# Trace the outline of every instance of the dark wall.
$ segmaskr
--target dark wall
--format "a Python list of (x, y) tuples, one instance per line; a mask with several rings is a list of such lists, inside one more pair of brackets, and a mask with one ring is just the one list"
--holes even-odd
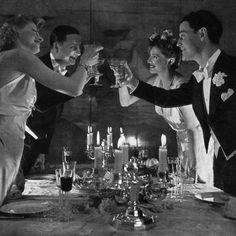
[[(8, 15), (19, 13), (32, 14), (39, 16), (44, 16), (47, 20), (47, 24), (42, 33), (45, 39), (40, 55), (44, 53), (48, 50), (48, 38), (49, 34), (55, 26), (62, 24), (68, 24), (77, 27), (80, 31), (85, 41), (96, 41), (101, 43), (105, 47), (104, 54), (105, 56), (110, 54), (117, 43), (125, 38), (133, 41), (139, 60), (139, 64), (132, 63), (137, 72), (141, 77), (148, 76), (147, 70), (145, 69), (147, 57), (147, 37), (152, 33), (155, 26), (159, 32), (165, 29), (172, 29), (177, 36), (179, 22), (183, 16), (193, 10), (206, 9), (213, 11), (222, 20), (225, 31), (221, 41), (223, 49), (232, 54), (236, 54), (236, 19), (235, 15), (236, 9), (236, 5), (235, 0), (229, 0), (225, 2), (218, 0), (110, 0), (66, 0), (0, 0), (0, 22), (3, 22)], [(175, 134), (162, 118), (155, 114), (153, 105), (144, 101), (140, 101), (129, 107), (124, 108), (120, 106), (119, 102), (117, 89), (110, 89), (110, 86), (114, 79), (111, 73), (107, 68), (104, 68), (104, 75), (101, 79), (102, 87), (95, 88), (88, 85), (84, 90), (83, 95), (68, 102), (65, 105), (62, 118), (58, 121), (57, 128), (52, 143), (49, 158), (49, 162), (60, 162), (60, 148), (65, 145), (71, 146), (73, 152), (74, 158), (81, 162), (88, 161), (85, 154), (87, 125), (92, 124), (94, 131), (100, 130), (101, 137), (105, 138), (107, 127), (111, 126), (113, 130), (114, 143), (116, 144), (119, 134), (119, 128), (122, 127), (126, 136), (133, 136), (138, 137), (142, 145), (148, 146), (153, 149), (153, 155), (156, 155), (157, 149), (160, 144), (160, 137), (162, 133), (166, 134), (169, 155), (176, 155), (176, 145)], [(188, 77), (196, 65), (192, 63), (185, 63), (180, 68), (181, 72)]]

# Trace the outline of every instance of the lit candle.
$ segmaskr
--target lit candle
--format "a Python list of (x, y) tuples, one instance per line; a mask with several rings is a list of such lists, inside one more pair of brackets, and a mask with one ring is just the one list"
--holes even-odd
[(109, 131), (110, 135), (110, 137), (111, 147), (113, 143), (113, 136), (112, 132), (112, 128), (111, 126)]
[(93, 145), (93, 139), (92, 126), (88, 126), (87, 137), (87, 149), (89, 149), (89, 146)]
[(93, 137), (92, 126), (90, 126), (90, 145), (93, 145)]
[(112, 144), (112, 132), (111, 127), (108, 127), (107, 132), (107, 145), (109, 148)]
[(125, 143), (123, 143), (121, 147), (121, 149), (123, 153), (122, 160), (122, 164), (127, 164), (129, 161), (129, 144)]
[(115, 149), (114, 152), (114, 156), (115, 160), (114, 165), (114, 173), (122, 173), (122, 165), (123, 155), (123, 151), (118, 149)]
[(99, 146), (100, 146), (100, 133), (101, 132), (97, 131), (96, 141), (96, 145)]
[(88, 126), (87, 133), (87, 146), (88, 148), (91, 144), (90, 143), (90, 126)]
[(124, 133), (120, 133), (120, 136), (117, 143), (117, 148), (121, 148), (124, 143), (126, 143), (126, 139), (124, 135)]
[(162, 134), (161, 139), (161, 146), (159, 148), (159, 166), (158, 170), (159, 174), (161, 172), (166, 173), (167, 169), (168, 171), (167, 155), (166, 140), (166, 136)]
[(96, 147), (94, 147), (94, 166), (95, 170), (97, 167), (97, 169), (102, 168), (103, 158), (102, 151), (102, 147), (100, 146)]
[(120, 126), (120, 134), (123, 134), (123, 130)]

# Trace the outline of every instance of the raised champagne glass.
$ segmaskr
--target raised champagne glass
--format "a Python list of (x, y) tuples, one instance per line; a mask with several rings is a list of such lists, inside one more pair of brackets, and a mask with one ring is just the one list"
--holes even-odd
[[(118, 58), (110, 58), (109, 60), (108, 58), (108, 63), (111, 69), (114, 73), (117, 73), (121, 75), (121, 76), (125, 76), (125, 71), (124, 67), (126, 63), (126, 60)], [(110, 88), (119, 88), (121, 87), (117, 78), (115, 80), (115, 84), (110, 86)]]
[[(89, 84), (91, 86), (101, 86), (103, 85), (99, 82), (100, 78), (103, 74), (99, 72), (99, 69), (102, 64), (103, 66), (104, 60), (105, 59), (99, 58), (97, 64), (87, 66), (88, 78), (89, 79), (94, 78), (94, 82)], [(100, 46), (100, 44), (95, 42), (91, 43), (86, 43), (84, 44), (84, 48), (91, 47)]]

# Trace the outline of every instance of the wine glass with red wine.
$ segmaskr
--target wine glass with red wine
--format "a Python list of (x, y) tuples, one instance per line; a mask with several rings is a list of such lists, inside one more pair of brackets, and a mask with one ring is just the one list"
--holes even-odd
[(62, 169), (61, 179), (60, 177), (61, 183), (61, 191), (65, 194), (61, 194), (64, 195), (64, 202), (63, 204), (66, 208), (68, 205), (69, 196), (69, 192), (70, 192), (72, 188), (73, 176), (73, 169), (64, 169), (63, 171)]

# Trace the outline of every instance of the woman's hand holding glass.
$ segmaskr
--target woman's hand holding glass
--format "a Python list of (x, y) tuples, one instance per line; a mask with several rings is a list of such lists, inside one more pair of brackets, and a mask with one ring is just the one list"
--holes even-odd
[(117, 66), (111, 66), (111, 64), (110, 63), (110, 68), (113, 70), (115, 78), (116, 78), (116, 83), (118, 86), (119, 87), (127, 86), (132, 89), (136, 88), (138, 84), (138, 80), (135, 78), (134, 77), (132, 72), (126, 60), (124, 60), (119, 63), (123, 65)]

